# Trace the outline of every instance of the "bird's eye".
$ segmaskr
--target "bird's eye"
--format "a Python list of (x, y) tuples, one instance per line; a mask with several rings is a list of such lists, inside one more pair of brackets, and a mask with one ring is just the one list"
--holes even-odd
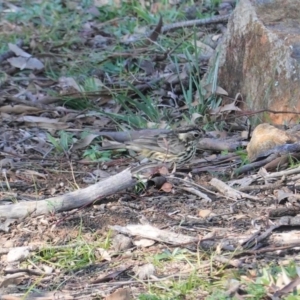
[(197, 132), (194, 132), (193, 135), (196, 139), (197, 138), (201, 135)]

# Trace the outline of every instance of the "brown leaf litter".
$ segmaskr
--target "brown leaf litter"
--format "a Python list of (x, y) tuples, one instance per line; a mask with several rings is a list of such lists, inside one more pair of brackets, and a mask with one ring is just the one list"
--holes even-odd
[[(22, 298), (33, 284), (37, 291), (30, 293), (31, 299), (61, 297), (68, 299), (105, 297), (109, 299), (131, 299), (147, 291), (147, 284), (154, 283), (171, 285), (172, 281), (186, 279), (193, 274), (204, 281), (221, 279), (223, 267), (228, 271), (239, 269), (249, 272), (257, 269), (257, 263), (266, 265), (282, 256), (299, 247), (299, 217), (299, 168), (286, 169), (289, 154), (298, 155), (298, 129), (281, 130), (266, 124), (259, 125), (254, 131), (249, 145), (246, 121), (247, 112), (242, 111), (238, 100), (230, 98), (221, 86), (202, 85), (206, 93), (204, 102), (213, 94), (220, 98), (220, 108), (208, 110), (207, 115), (195, 114), (193, 120), (225, 124), (222, 129), (207, 130), (208, 137), (199, 142), (197, 158), (182, 169), (155, 164), (140, 172), (139, 158), (133, 152), (129, 155), (116, 153), (116, 157), (107, 162), (83, 157), (89, 146), (99, 147), (108, 140), (123, 142), (144, 135), (166, 132), (164, 120), (159, 120), (155, 125), (164, 129), (128, 130), (128, 123), (120, 121), (122, 131), (116, 132), (111, 116), (99, 114), (99, 107), (110, 114), (125, 113), (114, 97), (122, 91), (126, 90), (134, 114), (141, 114), (133, 105), (139, 101), (138, 94), (143, 93), (151, 97), (159, 109), (163, 108), (181, 126), (185, 125), (181, 115), (189, 108), (182, 96), (182, 85), (186, 87), (195, 66), (203, 75), (219, 41), (220, 33), (213, 32), (214, 45), (207, 45), (202, 38), (197, 47), (207, 50), (207, 55), (192, 63), (186, 56), (175, 51), (182, 41), (173, 49), (154, 51), (154, 47), (162, 34), (172, 34), (175, 28), (227, 21), (227, 5), (218, 8), (222, 15), (197, 22), (164, 25), (161, 18), (146, 40), (148, 44), (118, 53), (112, 51), (118, 36), (104, 30), (109, 26), (118, 26), (118, 18), (100, 24), (95, 18), (86, 22), (78, 34), (81, 43), (72, 43), (72, 52), (58, 54), (68, 43), (64, 40), (55, 43), (39, 41), (35, 26), (29, 24), (34, 33), (30, 45), (22, 42), (10, 45), (10, 51), (0, 54), (0, 62), (6, 76), (1, 85), (0, 98), (1, 102), (0, 159), (2, 176), (0, 197), (1, 245), (0, 252), (1, 288), (8, 297)], [(66, 74), (65, 66), (73, 67), (82, 63), (76, 57), (80, 51), (87, 50), (93, 58), (95, 48), (108, 54), (97, 61), (98, 66), (107, 61), (114, 63), (122, 57), (129, 57), (122, 77), (99, 68), (84, 77)], [(84, 245), (93, 258), (82, 266), (76, 262), (85, 255), (78, 253), (74, 261), (68, 261), (68, 266), (77, 266), (72, 269), (62, 267), (59, 260), (66, 252), (79, 251)], [(72, 104), (82, 98), (87, 98), (96, 109), (73, 109)], [(50, 65), (60, 73), (57, 79), (50, 78), (43, 70)], [(241, 296), (242, 285), (232, 285), (227, 294)], [(276, 290), (280, 296), (298, 284), (295, 279), (290, 285)], [(204, 298), (209, 293), (200, 288), (194, 290), (197, 297)], [(177, 56), (177, 65), (165, 61), (171, 54)], [(191, 107), (199, 105), (199, 95), (194, 94)], [(237, 152), (247, 145), (249, 164), (245, 161), (246, 153)], [(138, 76), (131, 73), (135, 67), (139, 70)], [(47, 259), (47, 253), (56, 253), (51, 258)], [(88, 90), (89, 84), (97, 90)], [(67, 135), (58, 135), (60, 129)], [(135, 190), (132, 183), (138, 183)], [(206, 35), (205, 30), (198, 35)]]

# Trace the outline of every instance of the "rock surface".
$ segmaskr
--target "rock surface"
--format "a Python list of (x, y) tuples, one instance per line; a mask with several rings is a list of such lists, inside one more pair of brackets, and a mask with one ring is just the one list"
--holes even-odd
[(219, 66), (219, 83), (232, 97), (240, 91), (244, 98), (244, 109), (258, 110), (267, 109), (277, 111), (289, 111), (290, 113), (275, 114), (268, 112), (257, 116), (262, 120), (277, 124), (296, 123), (300, 116), (292, 112), (300, 112), (300, 4), (299, 0), (244, 0), (239, 2), (228, 24), (228, 30), (221, 48)]
[(294, 133), (293, 135), (291, 132), (284, 131), (266, 123), (264, 123), (257, 126), (252, 133), (252, 137), (247, 147), (247, 151), (249, 160), (252, 161), (256, 160), (260, 155), (268, 150), (272, 149), (277, 146), (288, 144), (296, 143), (300, 138)]

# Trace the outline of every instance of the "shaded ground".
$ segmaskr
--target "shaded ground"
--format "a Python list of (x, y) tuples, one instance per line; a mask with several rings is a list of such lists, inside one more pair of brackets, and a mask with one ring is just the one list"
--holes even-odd
[[(12, 2), (3, 4), (0, 32), (2, 41), (0, 57), (1, 69), (0, 96), (1, 127), (0, 131), (1, 169), (2, 175), (1, 206), (43, 200), (89, 186), (137, 163), (141, 159), (133, 152), (102, 151), (100, 145), (115, 133), (123, 133), (141, 128), (171, 129), (186, 125), (191, 121), (206, 130), (209, 138), (200, 141), (196, 158), (182, 170), (160, 174), (169, 184), (161, 186), (153, 184), (153, 178), (146, 184), (138, 177), (136, 186), (105, 198), (101, 198), (95, 203), (71, 211), (41, 216), (29, 215), (22, 219), (11, 221), (7, 215), (1, 215), (0, 255), (1, 294), (5, 300), (13, 294), (18, 299), (33, 299), (39, 295), (49, 299), (98, 299), (110, 295), (112, 299), (226, 299), (233, 298), (268, 299), (272, 296), (291, 295), (287, 284), (297, 280), (297, 260), (289, 255), (296, 251), (298, 236), (294, 219), (277, 227), (272, 227), (275, 220), (282, 216), (298, 214), (297, 201), (291, 196), (297, 193), (297, 175), (272, 173), (247, 175), (237, 175), (236, 170), (248, 164), (245, 148), (247, 128), (244, 117), (238, 108), (238, 101), (229, 97), (221, 87), (213, 85), (218, 78), (204, 77), (208, 63), (225, 29), (227, 14), (234, 8), (230, 1), (196, 6), (182, 5), (134, 3), (110, 6), (97, 2), (55, 2), (37, 1), (33, 3)], [(171, 31), (169, 25), (192, 17), (205, 20), (206, 27), (181, 28)], [(113, 226), (119, 225), (125, 227), (130, 224), (151, 225), (140, 234), (121, 235)], [(235, 195), (222, 191), (210, 183), (212, 178), (218, 178), (246, 194)], [(151, 230), (156, 228), (161, 229), (161, 236), (145, 239)], [(11, 260), (11, 250), (25, 246), (31, 247), (21, 251), (21, 257), (15, 254)], [(178, 243), (167, 241), (162, 232), (171, 238), (173, 232), (178, 234)], [(180, 233), (194, 240), (189, 243), (182, 243)], [(225, 18), (218, 24), (213, 23), (211, 17)], [(113, 135), (115, 140), (123, 142), (124, 135)], [(284, 214), (277, 210), (281, 208), (290, 210)], [(119, 289), (120, 295), (114, 294)]]

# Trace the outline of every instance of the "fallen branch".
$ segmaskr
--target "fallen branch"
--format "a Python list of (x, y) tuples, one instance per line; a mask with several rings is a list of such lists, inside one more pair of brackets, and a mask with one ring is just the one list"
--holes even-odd
[(218, 23), (227, 22), (230, 16), (230, 14), (226, 14), (228, 15), (215, 16), (204, 19), (199, 19), (186, 21), (178, 22), (172, 24), (164, 25), (162, 28), (162, 33), (164, 33), (176, 30), (176, 29), (192, 27), (197, 26), (201, 26)]
[(173, 232), (166, 230), (162, 230), (150, 225), (128, 225), (124, 227), (122, 226), (117, 225), (113, 226), (108, 226), (112, 229), (121, 233), (133, 236), (137, 236), (173, 245), (180, 245), (185, 244), (194, 243), (198, 242), (198, 238), (178, 233)]
[(127, 188), (133, 185), (135, 181), (132, 177), (131, 171), (127, 169), (102, 181), (83, 189), (77, 190), (73, 192), (63, 195), (39, 201), (31, 201), (18, 203), (12, 205), (0, 206), (0, 218), (9, 218), (16, 219), (25, 217), (29, 215), (37, 216), (40, 215), (54, 213), (71, 210), (92, 203), (101, 197), (105, 197), (114, 194)]
[(215, 178), (214, 178), (210, 181), (210, 185), (214, 186), (216, 189), (226, 197), (228, 197), (232, 199), (237, 200), (244, 198), (256, 201), (260, 199), (259, 198), (255, 196), (250, 195), (239, 191), (232, 188), (220, 180)]

